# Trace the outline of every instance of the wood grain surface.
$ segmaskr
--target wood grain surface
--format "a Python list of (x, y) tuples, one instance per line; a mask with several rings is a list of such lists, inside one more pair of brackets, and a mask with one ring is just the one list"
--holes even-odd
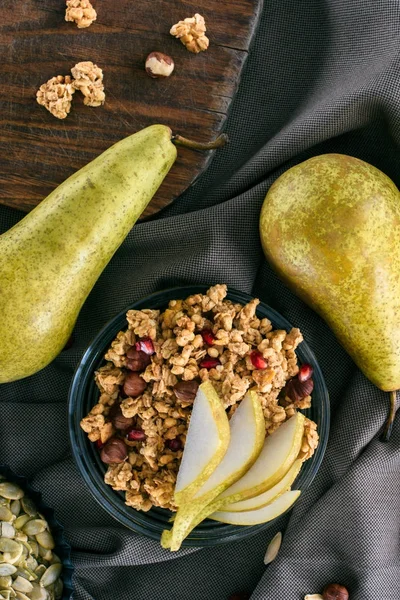
[[(36, 205), (61, 182), (118, 140), (153, 123), (166, 123), (177, 133), (201, 141), (213, 139), (221, 132), (232, 100), (235, 94), (259, 15), (262, 0), (92, 0), (99, 17), (88, 29), (78, 29), (75, 24), (65, 22), (65, 0), (0, 0), (0, 203), (27, 211)], [(74, 95), (71, 113), (65, 120), (57, 119), (35, 101), (36, 92), (40, 85), (55, 75), (68, 75), (75, 63), (90, 60), (103, 69), (106, 98), (105, 106), (94, 108), (84, 106), (80, 92)], [(157, 212), (184, 191), (205, 168), (213, 153), (202, 153), (180, 148), (178, 160), (143, 216)], [(210, 44), (209, 50), (196, 55), (187, 51), (183, 45), (168, 33), (172, 24), (197, 12), (205, 17)], [(175, 59), (175, 70), (171, 78), (151, 79), (144, 71), (145, 56), (152, 51), (162, 51)]]

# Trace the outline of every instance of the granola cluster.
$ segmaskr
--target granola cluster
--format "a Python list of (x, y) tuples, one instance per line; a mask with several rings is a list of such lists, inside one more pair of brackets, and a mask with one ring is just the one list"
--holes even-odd
[(84, 97), (84, 104), (88, 106), (95, 107), (104, 104), (105, 98), (102, 69), (100, 68), (91, 61), (83, 61), (75, 65), (71, 70), (73, 79), (69, 76), (57, 76), (52, 78), (41, 86), (36, 94), (37, 102), (43, 106), (57, 118), (62, 119), (66, 118), (69, 113), (71, 108), (72, 98), (76, 90), (80, 90)]
[(75, 22), (78, 28), (85, 28), (90, 26), (97, 18), (97, 14), (90, 1), (88, 0), (66, 0), (66, 6), (65, 21)]
[(207, 50), (209, 43), (209, 38), (205, 35), (206, 27), (204, 17), (197, 13), (192, 17), (185, 18), (174, 25), (170, 30), (170, 34), (179, 39), (184, 46), (192, 53), (198, 53)]
[(41, 85), (36, 95), (38, 103), (43, 106), (57, 118), (62, 119), (66, 118), (70, 111), (71, 107), (72, 99), (75, 89), (72, 84), (71, 77), (57, 76), (52, 78), (45, 83)]
[(104, 104), (105, 98), (103, 79), (103, 72), (101, 68), (96, 65), (91, 61), (84, 61), (75, 65), (71, 70), (72, 75), (74, 79), (73, 83), (73, 87), (84, 95), (84, 104), (88, 106), (96, 107)]
[[(125, 491), (127, 505), (145, 511), (155, 506), (176, 510), (173, 500), (174, 487), (184, 445), (193, 402), (199, 383), (210, 380), (223, 401), (230, 418), (249, 389), (257, 391), (264, 413), (267, 435), (271, 434), (298, 409), (308, 408), (311, 403), (311, 395), (294, 402), (283, 393), (286, 382), (299, 372), (295, 350), (303, 338), (298, 328), (293, 328), (289, 333), (283, 330), (274, 330), (269, 319), (259, 319), (256, 314), (259, 299), (254, 299), (245, 306), (226, 300), (227, 286), (220, 284), (210, 288), (206, 294), (196, 294), (184, 300), (172, 300), (164, 313), (157, 310), (131, 310), (127, 312), (128, 330), (119, 332), (105, 356), (106, 364), (97, 371), (95, 377), (100, 393), (99, 401), (80, 423), (90, 440), (101, 446), (114, 436), (122, 438), (127, 446), (126, 461), (109, 464), (104, 481), (115, 489)], [(305, 460), (311, 457), (318, 443), (317, 425), (307, 418), (300, 457)], [(142, 348), (147, 352), (139, 352), (137, 348)]]

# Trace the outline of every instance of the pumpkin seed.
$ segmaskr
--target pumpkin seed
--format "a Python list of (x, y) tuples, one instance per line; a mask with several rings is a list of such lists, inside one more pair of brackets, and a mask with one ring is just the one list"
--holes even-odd
[(4, 563), (1, 563), (0, 561), (0, 576), (4, 576), (13, 575), (17, 570), (17, 569), (14, 565), (2, 562)]
[(11, 587), (16, 591), (22, 592), (25, 593), (29, 593), (32, 591), (33, 587), (31, 583), (26, 579), (20, 576), (17, 576), (17, 577), (13, 582)]
[(50, 532), (46, 530), (36, 535), (36, 539), (37, 541), (43, 548), (51, 550), (55, 547), (55, 543), (53, 537)]
[(30, 516), (28, 515), (23, 514), (19, 516), (18, 516), (14, 522), (13, 524), (16, 529), (22, 529), (25, 524), (30, 520)]
[[(14, 541), (15, 547), (15, 550), (11, 551), (4, 551), (3, 558), (4, 561), (13, 565), (19, 561), (22, 555), (23, 547), (21, 546), (23, 545), (18, 542)], [(0, 541), (2, 540), (6, 540), (8, 538), (1, 538)], [(14, 540), (7, 540), (9, 541), (13, 541)], [(17, 548), (18, 545), (18, 550)]]
[(52, 561), (51, 559), (51, 564), (58, 563), (62, 563), (61, 559), (53, 552)]
[(62, 564), (57, 563), (48, 567), (43, 575), (40, 580), (40, 585), (43, 587), (47, 587), (53, 584), (59, 577), (61, 573), (62, 569)]
[(37, 509), (35, 504), (30, 498), (26, 497), (25, 497), (21, 499), (21, 504), (24, 511), (26, 513), (31, 516), (36, 516), (37, 514)]
[(13, 520), (14, 516), (10, 509), (9, 510), (8, 506), (1, 505), (0, 508), (0, 519), (1, 521), (10, 522)]
[(15, 532), (15, 530), (12, 524), (7, 522), (0, 522), (0, 536), (4, 538), (14, 538)]
[(31, 535), (33, 536), (38, 534), (41, 533), (47, 529), (47, 522), (43, 520), (39, 519), (34, 519), (27, 521), (25, 525), (22, 528), (23, 532), (29, 536)]
[(12, 513), (17, 518), (21, 510), (21, 504), (20, 500), (13, 500), (10, 504), (10, 509)]
[(9, 482), (0, 482), (0, 496), (1, 496), (7, 499), (14, 500), (21, 499), (24, 495), (23, 490), (17, 485), (13, 483)]
[(10, 600), (11, 596), (11, 591), (8, 589), (3, 589), (5, 590), (0, 590), (0, 598), (3, 600)]
[(28, 596), (22, 592), (18, 591), (16, 591), (16, 595), (15, 596), (16, 600), (30, 600)]
[(38, 565), (38, 563), (35, 557), (31, 555), (26, 559), (26, 568), (31, 569), (33, 572)]
[(30, 546), (31, 552), (36, 558), (38, 556), (39, 548), (38, 543), (35, 541), (28, 541), (28, 545)]
[(48, 600), (49, 596), (47, 590), (36, 583), (33, 583), (33, 589), (30, 595), (31, 600)]
[(0, 588), (7, 588), (11, 586), (12, 581), (12, 577), (9, 575), (5, 576), (0, 576)]
[(5, 537), (1, 537), (0, 540), (0, 551), (6, 553), (18, 554), (21, 555), (22, 553), (22, 544), (11, 539)]

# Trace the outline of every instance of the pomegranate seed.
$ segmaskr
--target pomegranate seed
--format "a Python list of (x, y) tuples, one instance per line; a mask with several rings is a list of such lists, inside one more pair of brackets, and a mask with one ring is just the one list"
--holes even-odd
[(143, 441), (146, 439), (146, 435), (142, 430), (138, 429), (132, 429), (126, 434), (126, 438), (130, 441)]
[(256, 369), (262, 370), (267, 368), (268, 364), (268, 362), (258, 350), (253, 350), (250, 354), (250, 358), (253, 365)]
[(97, 449), (101, 450), (104, 446), (106, 444), (102, 443), (101, 439), (99, 439), (95, 442), (96, 444)]
[(175, 438), (176, 439), (168, 440), (167, 440), (166, 444), (169, 449), (173, 451), (177, 451), (181, 449), (182, 445), (179, 439)]
[(205, 357), (199, 364), (200, 368), (204, 368), (209, 369), (213, 368), (221, 364), (219, 358)]
[(200, 333), (205, 343), (210, 346), (213, 344), (215, 337), (212, 331), (208, 329), (203, 329)]
[(149, 337), (145, 337), (140, 339), (138, 340), (140, 341), (136, 342), (135, 347), (137, 351), (143, 351), (146, 355), (151, 355), (155, 353), (155, 351), (152, 339)]
[(298, 374), (298, 378), (300, 382), (304, 382), (308, 380), (312, 377), (313, 373), (313, 367), (309, 364), (306, 363), (301, 366), (299, 371)]

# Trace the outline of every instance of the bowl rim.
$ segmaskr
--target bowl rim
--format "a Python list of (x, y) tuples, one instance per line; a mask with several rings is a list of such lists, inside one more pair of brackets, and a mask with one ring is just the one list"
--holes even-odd
[[(79, 417), (77, 413), (74, 400), (81, 387), (87, 387), (90, 376), (93, 380), (94, 364), (98, 362), (99, 354), (104, 360), (104, 353), (121, 327), (116, 325), (123, 319), (126, 328), (126, 311), (134, 309), (152, 308), (152, 303), (165, 297), (163, 304), (166, 308), (169, 300), (182, 298), (198, 293), (205, 293), (212, 284), (189, 284), (184, 286), (176, 286), (160, 290), (133, 302), (110, 319), (106, 323), (91, 341), (82, 356), (76, 368), (72, 379), (68, 396), (68, 422), (70, 442), (73, 456), (79, 471), (92, 495), (102, 508), (120, 523), (132, 531), (160, 542), (159, 524), (141, 524), (121, 512), (117, 498), (121, 499), (121, 493), (114, 490), (96, 475), (96, 461), (91, 461), (87, 454), (80, 449), (79, 434), (84, 434), (79, 425)], [(303, 340), (296, 350), (296, 354), (306, 354), (314, 369), (314, 381), (318, 380), (321, 390), (321, 428), (318, 432), (320, 440), (305, 476), (303, 466), (295, 483), (300, 479), (303, 493), (308, 489), (317, 473), (323, 459), (328, 441), (330, 422), (330, 406), (329, 395), (323, 375), (315, 356), (308, 344)], [(200, 533), (200, 526), (196, 527), (184, 541), (182, 547), (200, 547), (227, 543), (253, 535), (271, 526), (286, 512), (269, 522), (252, 526), (241, 526), (229, 525), (207, 520), (202, 523), (209, 523), (208, 527), (218, 530), (211, 540), (206, 528)], [(276, 310), (260, 300), (257, 310), (267, 311), (274, 328), (282, 328), (289, 330), (294, 326)], [(228, 286), (227, 298), (245, 304), (256, 297)], [(152, 507), (151, 512), (154, 517), (161, 511), (165, 514), (166, 509)], [(291, 511), (296, 503), (285, 512)], [(133, 507), (126, 507), (137, 513)], [(104, 343), (104, 339), (107, 335), (108, 342)], [(101, 485), (101, 492), (97, 484)]]
[(44, 515), (50, 527), (50, 530), (56, 544), (55, 549), (57, 554), (62, 561), (63, 569), (62, 573), (63, 589), (62, 600), (70, 600), (74, 591), (73, 582), (73, 576), (75, 569), (71, 559), (72, 548), (65, 538), (65, 528), (56, 517), (54, 509), (46, 504), (43, 500), (42, 493), (33, 485), (28, 477), (24, 475), (18, 474), (6, 464), (0, 462), (0, 475), (3, 475), (8, 480), (19, 485), (35, 503), (38, 511)]

